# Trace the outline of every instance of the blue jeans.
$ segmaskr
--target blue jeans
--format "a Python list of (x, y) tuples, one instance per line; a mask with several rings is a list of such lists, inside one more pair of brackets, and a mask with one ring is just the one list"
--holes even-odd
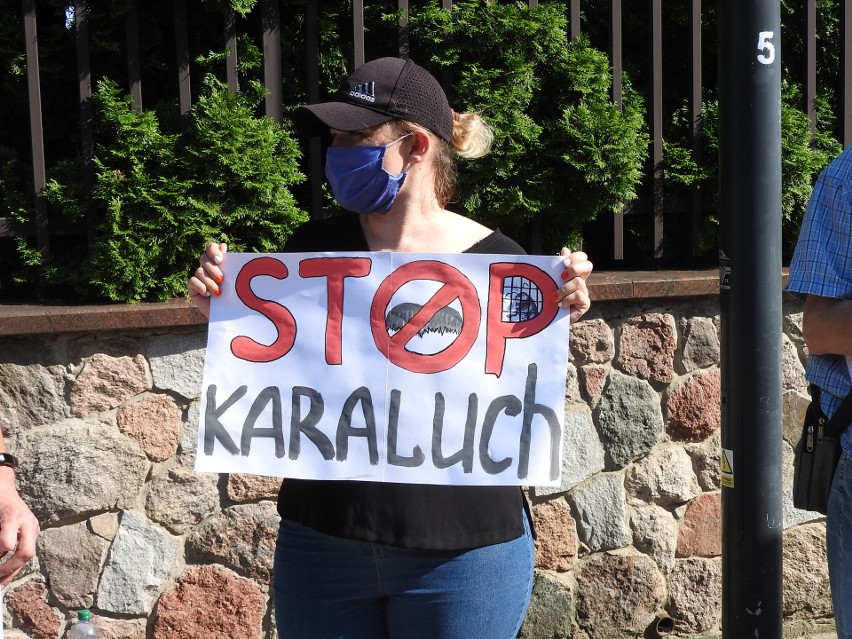
[(533, 544), (528, 523), (524, 515), (525, 534), (512, 541), (464, 551), (428, 551), (407, 549), (325, 535), (295, 523), (282, 520), (277, 543), (273, 576), (274, 603), (278, 633), (281, 639), (513, 639), (519, 630), (531, 596), (534, 560)]
[(842, 454), (833, 481), (828, 503), (826, 534), (830, 584), (835, 615), (837, 633), (838, 639), (852, 639), (852, 462)]

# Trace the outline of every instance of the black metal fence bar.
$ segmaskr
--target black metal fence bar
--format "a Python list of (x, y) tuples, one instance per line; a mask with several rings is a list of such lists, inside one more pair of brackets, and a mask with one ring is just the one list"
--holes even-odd
[[(318, 23), (318, 0), (308, 0), (306, 7), (305, 24), (306, 30), (305, 37), (307, 50), (306, 59), (307, 97), (309, 103), (315, 103), (319, 101), (319, 46)], [(322, 165), (321, 144), (319, 138), (311, 138), (308, 143), (309, 168), (312, 175), (322, 175)], [(322, 206), (322, 186), (320, 180), (312, 180), (310, 184), (310, 205), (312, 211), (319, 211)]]
[(225, 59), (225, 69), (227, 85), (232, 93), (237, 93), (239, 89), (237, 35), (234, 11), (230, 10), (225, 13), (224, 31), (225, 37), (225, 47), (228, 53)]
[(43, 190), (46, 184), (46, 170), (39, 72), (37, 27), (34, 0), (23, 0), (23, 13), (26, 43), (27, 82), (28, 92), (34, 187), (35, 231), (37, 247), (43, 257), (47, 257), (49, 250), (49, 241), (45, 200), (43, 194)]
[(364, 20), (364, 5), (363, 0), (353, 0), (353, 30), (354, 58), (354, 67), (357, 68), (364, 64), (365, 60)]
[[(612, 70), (612, 101), (621, 110), (623, 102), (623, 87), (622, 83), (623, 63), (622, 32), (622, 0), (611, 0), (610, 39)], [(624, 216), (628, 211), (623, 208), (621, 212), (612, 212), (613, 230), (612, 247), (614, 260), (620, 260), (624, 258)], [(579, 22), (579, 5), (577, 11), (577, 22)], [(577, 33), (579, 36), (579, 25), (577, 24)]]
[(651, 113), (651, 138), (653, 234), (654, 257), (660, 259), (663, 255), (663, 215), (664, 211), (663, 190), (663, 116), (662, 93), (662, 13), (661, 0), (652, 0), (652, 62)]
[[(88, 4), (86, 0), (76, 0), (74, 5), (75, 43), (75, 48), (78, 79), (78, 91), (81, 143), (81, 157), (83, 165), (83, 193), (87, 198), (90, 194), (95, 182), (94, 151), (94, 121), (93, 116), (91, 70), (89, 51)], [(86, 218), (85, 231), (86, 241), (90, 244), (95, 240), (96, 232), (96, 220), (93, 214), (89, 213)]]
[[(691, 46), (690, 61), (690, 92), (689, 105), (690, 111), (691, 145), (694, 159), (699, 165), (702, 161), (703, 155), (700, 122), (701, 116), (703, 81), (702, 73), (701, 32), (701, 0), (691, 0), (690, 13)], [(700, 239), (700, 231), (703, 214), (703, 204), (701, 191), (697, 188), (692, 190), (690, 206), (691, 212), (691, 245), (693, 257), (701, 254)]]
[(190, 114), (191, 104), (191, 87), (190, 64), (188, 41), (188, 34), (186, 0), (175, 0), (174, 5), (176, 56), (178, 83), (179, 111), (183, 119)]
[(841, 84), (840, 91), (840, 105), (842, 117), (842, 141), (844, 148), (852, 144), (852, 34), (850, 30), (852, 26), (852, 0), (842, 0), (841, 54), (840, 69)]
[[(22, 0), (27, 60), (27, 79), (33, 164), (35, 225), (31, 230), (0, 217), (0, 237), (34, 232), (39, 250), (46, 256), (49, 249), (47, 218), (42, 192), (46, 182), (36, 27), (35, 0)], [(654, 258), (663, 257), (664, 220), (663, 163), (663, 65), (662, 0), (649, 0), (651, 9), (651, 63), (648, 102), (651, 143), (648, 179)], [(88, 192), (93, 183), (93, 133), (91, 69), (89, 59), (89, 6), (87, 0), (73, 0), (82, 154), (86, 175), (84, 187)], [(263, 75), (268, 91), (265, 106), (267, 115), (278, 122), (283, 120), (280, 0), (262, 0)], [(695, 159), (700, 162), (702, 154), (700, 130), (702, 87), (701, 0), (690, 0), (690, 59), (689, 116), (692, 129), (692, 149)], [(841, 42), (839, 84), (840, 133), (844, 147), (852, 144), (852, 0), (840, 0)], [(186, 0), (174, 0), (174, 30), (179, 107), (185, 117), (191, 109), (190, 60)], [(805, 105), (812, 131), (816, 127), (817, 63), (817, 0), (805, 0)], [(142, 87), (137, 0), (129, 0), (125, 20), (128, 85), (133, 109), (142, 110)], [(310, 103), (319, 100), (319, 63), (318, 0), (308, 0), (305, 5), (307, 98)], [(620, 105), (623, 98), (622, 75), (624, 67), (622, 42), (623, 0), (611, 0), (610, 25), (613, 103)], [(229, 53), (225, 64), (228, 87), (233, 91), (238, 91), (236, 19), (232, 10), (225, 15), (224, 38)], [(313, 211), (320, 211), (322, 204), (322, 172), (319, 139), (309, 142), (309, 169), (311, 173), (310, 206)], [(353, 63), (356, 67), (366, 62), (364, 0), (353, 0)], [(633, 210), (629, 202), (622, 212), (613, 216), (612, 256), (617, 260), (624, 258), (625, 215)], [(699, 234), (703, 213), (701, 192), (694, 189), (690, 203), (693, 255), (700, 255)], [(410, 49), (408, 22), (409, 0), (398, 0), (400, 15), (398, 26), (400, 56), (408, 56)], [(577, 38), (581, 32), (581, 0), (566, 0), (570, 38)], [(441, 0), (443, 9), (452, 9), (452, 0)], [(530, 6), (535, 7), (539, 0), (528, 0)]]
[(408, 14), (409, 9), (408, 0), (399, 0), (398, 5), (400, 16), (398, 26), (399, 40), (398, 51), (400, 57), (405, 58), (409, 57), (410, 52), (410, 48), (408, 24), (409, 23)]
[(127, 57), (129, 88), (132, 107), (136, 112), (141, 112), (143, 107), (142, 98), (141, 71), (140, 49), (139, 44), (138, 6), (136, 0), (130, 0), (129, 8), (125, 18), (126, 26)]
[(267, 90), (267, 95), (265, 99), (265, 110), (266, 116), (279, 123), (283, 123), (283, 86), (281, 52), (281, 29), (279, 0), (263, 0), (262, 10), (263, 30), (263, 48), (264, 80)]
[(807, 0), (805, 9), (806, 13), (805, 20), (806, 29), (805, 38), (806, 42), (805, 85), (806, 104), (805, 109), (808, 116), (811, 134), (815, 133), (817, 124), (815, 104), (816, 92), (816, 31), (817, 27), (816, 20), (817, 13), (816, 0)]
[[(78, 77), (78, 84), (81, 142), (81, 154), (83, 165), (84, 193), (88, 196), (94, 183), (94, 167), (93, 163), (94, 149), (94, 128), (92, 102), (92, 88), (89, 49), (88, 4), (86, 0), (77, 0), (74, 5), (75, 29), (75, 47)], [(91, 239), (95, 229), (89, 228), (86, 235)]]
[(569, 35), (572, 40), (576, 39), (581, 34), (581, 23), (580, 0), (570, 0), (569, 11)]

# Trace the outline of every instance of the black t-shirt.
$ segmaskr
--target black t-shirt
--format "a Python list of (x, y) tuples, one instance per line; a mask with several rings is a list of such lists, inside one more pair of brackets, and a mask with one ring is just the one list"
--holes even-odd
[[(523, 534), (522, 512), (526, 505), (523, 493), (517, 486), (452, 486), (403, 484), (354, 481), (284, 479), (279, 493), (278, 510), (282, 518), (299, 523), (326, 534), (408, 548), (443, 550), (465, 549), (509, 541)], [(369, 251), (358, 214), (345, 214), (329, 218), (310, 221), (297, 229), (286, 243), (285, 252)], [(468, 249), (466, 253), (495, 254), (525, 254), (521, 246), (497, 230)]]

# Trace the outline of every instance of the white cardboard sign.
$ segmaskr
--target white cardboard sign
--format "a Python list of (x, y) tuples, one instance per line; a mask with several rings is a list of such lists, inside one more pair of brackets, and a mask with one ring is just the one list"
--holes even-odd
[(196, 470), (221, 473), (241, 473), (309, 479), (339, 479), (447, 485), (559, 485), (564, 419), (565, 376), (568, 360), (569, 315), (552, 300), (564, 268), (560, 257), (376, 252), (350, 253), (227, 254), (221, 296), (212, 298), (200, 413)]

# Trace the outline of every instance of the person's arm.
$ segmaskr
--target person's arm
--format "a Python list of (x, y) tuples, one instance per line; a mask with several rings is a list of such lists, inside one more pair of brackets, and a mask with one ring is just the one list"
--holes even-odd
[(806, 298), (803, 317), (803, 329), (804, 339), (810, 353), (817, 355), (852, 355), (852, 300), (847, 300), (823, 297), (808, 294)]
[[(35, 554), (37, 537), (41, 529), (37, 519), (20, 497), (15, 486), (14, 468), (3, 465), (0, 469), (0, 560), (8, 554), (12, 553), (5, 562), (0, 563), (0, 587), (7, 585), (19, 571)], [(0, 452), (6, 452), (1, 431), (0, 433)]]

